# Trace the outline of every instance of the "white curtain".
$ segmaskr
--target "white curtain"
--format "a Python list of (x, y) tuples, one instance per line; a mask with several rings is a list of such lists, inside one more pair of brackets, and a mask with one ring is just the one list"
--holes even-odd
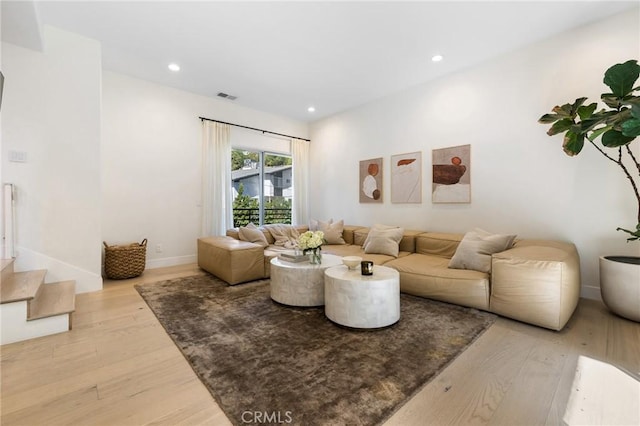
[(227, 229), (233, 227), (233, 214), (231, 180), (231, 156), (230, 125), (204, 120), (202, 124), (202, 225), (201, 232), (203, 236), (225, 235)]
[(293, 173), (293, 193), (292, 216), (292, 223), (295, 225), (303, 225), (309, 223), (309, 159), (310, 142), (297, 139), (291, 139), (291, 146)]

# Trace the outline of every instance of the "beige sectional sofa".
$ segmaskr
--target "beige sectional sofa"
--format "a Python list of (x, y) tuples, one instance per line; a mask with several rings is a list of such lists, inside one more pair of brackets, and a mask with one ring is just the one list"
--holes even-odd
[[(579, 257), (574, 245), (570, 243), (544, 240), (516, 240), (512, 248), (492, 255), (490, 273), (474, 270), (449, 268), (449, 263), (463, 238), (463, 234), (441, 233), (412, 230), (404, 230), (397, 257), (384, 254), (368, 254), (362, 248), (371, 228), (358, 226), (344, 226), (342, 236), (346, 244), (323, 245), (322, 252), (341, 256), (356, 255), (379, 264), (399, 270), (401, 291), (409, 294), (488, 311), (507, 317), (554, 330), (561, 330), (570, 318), (578, 303), (580, 287)], [(275, 240), (266, 228), (261, 228), (270, 246), (265, 247), (239, 239), (238, 229), (227, 230), (227, 236), (202, 238), (198, 239), (198, 263), (200, 267), (232, 285), (270, 276), (270, 260), (282, 252), (282, 248), (274, 246)], [(306, 226), (295, 227), (300, 233), (309, 230)]]

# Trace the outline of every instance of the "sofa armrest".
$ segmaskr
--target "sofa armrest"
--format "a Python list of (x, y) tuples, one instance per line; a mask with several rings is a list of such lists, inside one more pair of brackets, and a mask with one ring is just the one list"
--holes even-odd
[(514, 248), (492, 255), (490, 310), (504, 316), (555, 330), (562, 329), (573, 313), (577, 305), (580, 292), (580, 267), (579, 256), (574, 245), (570, 243), (537, 240), (519, 241)]
[(264, 278), (264, 248), (257, 244), (249, 242), (237, 240), (231, 237), (225, 236), (215, 236), (217, 237), (198, 238), (198, 266), (203, 269), (232, 285), (253, 280)]

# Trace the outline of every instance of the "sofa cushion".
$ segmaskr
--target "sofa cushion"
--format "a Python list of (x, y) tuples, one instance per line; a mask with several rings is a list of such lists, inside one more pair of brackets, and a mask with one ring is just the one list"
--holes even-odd
[(413, 230), (409, 230), (405, 229), (401, 240), (399, 244), (399, 249), (402, 253), (402, 251), (406, 251), (411, 253), (415, 253), (416, 249), (416, 237), (424, 232), (424, 231)]
[(367, 238), (370, 228), (366, 227), (362, 227), (355, 229), (353, 232), (353, 244), (360, 246), (364, 246), (364, 244)]
[(324, 238), (327, 244), (346, 244), (346, 243), (342, 236), (344, 227), (344, 222), (345, 221), (341, 220), (336, 222), (328, 222), (318, 221), (317, 230), (324, 232)]
[(365, 253), (376, 254), (383, 254), (395, 257), (398, 257), (399, 249), (399, 244), (403, 236), (404, 230), (403, 228), (392, 228), (386, 227), (382, 228), (377, 225), (371, 229), (363, 246)]
[[(327, 245), (322, 247), (322, 254), (331, 254), (343, 257), (346, 256), (358, 256), (365, 260), (371, 261), (377, 265), (383, 265), (392, 260), (396, 259), (396, 257), (383, 254), (367, 254), (361, 246), (348, 244), (344, 245)], [(398, 258), (407, 256), (412, 253), (400, 251), (398, 254)]]
[(232, 285), (263, 278), (264, 271), (263, 258), (264, 248), (256, 244), (224, 236), (200, 238), (197, 241), (197, 250), (198, 266)]
[(463, 236), (462, 234), (444, 233), (437, 233), (428, 232), (420, 234), (416, 238), (416, 253), (441, 257), (449, 259), (453, 256)]
[(533, 240), (517, 241), (514, 248), (495, 254), (492, 258), (492, 288), (490, 304), (491, 311), (504, 316), (559, 331), (569, 320), (577, 305), (580, 294), (580, 259), (574, 244), (555, 241)]
[(267, 240), (262, 230), (258, 229), (253, 223), (249, 223), (246, 227), (240, 227), (238, 231), (238, 235), (240, 240), (252, 242), (261, 245), (263, 248), (269, 245)]
[(345, 241), (346, 244), (354, 244), (354, 232), (362, 227), (350, 225), (345, 225), (343, 229), (343, 233), (342, 236)]
[(400, 288), (402, 292), (414, 295), (485, 310), (489, 310), (489, 297), (490, 291), (489, 274), (472, 270), (448, 269), (448, 259), (443, 257), (418, 254), (413, 254), (386, 262), (385, 266), (392, 267), (400, 272)]
[(458, 246), (454, 255), (449, 262), (449, 268), (460, 269), (469, 269), (487, 273), (491, 271), (491, 255), (511, 248), (517, 235), (492, 234), (476, 227), (474, 231), (467, 232)]

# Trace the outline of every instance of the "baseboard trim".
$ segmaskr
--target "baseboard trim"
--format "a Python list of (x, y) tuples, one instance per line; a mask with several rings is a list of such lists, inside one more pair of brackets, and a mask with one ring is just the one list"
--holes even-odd
[(185, 264), (196, 263), (197, 257), (194, 253), (194, 255), (181, 256), (164, 258), (156, 259), (148, 259), (146, 262), (146, 269), (153, 269), (165, 267), (181, 265)]
[(43, 254), (21, 246), (16, 247), (16, 259), (14, 265), (16, 272), (38, 269), (47, 269), (47, 274), (44, 281), (48, 283), (52, 282), (76, 280), (76, 294), (81, 293), (97, 291), (103, 289), (103, 281), (102, 276)]
[(581, 289), (581, 297), (583, 298), (602, 301), (600, 290), (600, 287), (592, 286), (582, 286)]

